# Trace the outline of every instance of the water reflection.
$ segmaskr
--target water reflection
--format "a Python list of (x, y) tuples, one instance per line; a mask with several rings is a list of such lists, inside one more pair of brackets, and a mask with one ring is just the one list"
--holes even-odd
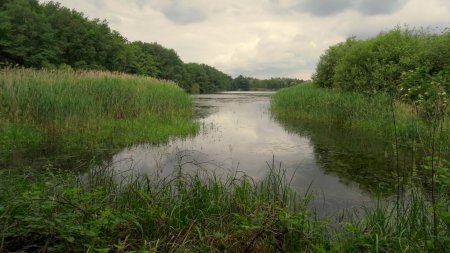
[(377, 191), (389, 192), (392, 188), (391, 161), (389, 155), (389, 146), (380, 142), (369, 142), (361, 136), (361, 141), (354, 141), (360, 138), (315, 127), (309, 127), (298, 122), (279, 121), (272, 118), (269, 109), (271, 92), (252, 92), (238, 93), (234, 92), (208, 95), (195, 95), (197, 115), (201, 124), (201, 130), (197, 136), (184, 139), (173, 139), (163, 145), (137, 145), (117, 153), (112, 159), (115, 169), (122, 172), (127, 171), (168, 176), (181, 165), (184, 172), (201, 169), (218, 173), (230, 173), (230, 171), (242, 171), (257, 180), (263, 178), (268, 170), (268, 162), (279, 164), (291, 174), (295, 174), (291, 186), (300, 194), (304, 194), (310, 185), (316, 196), (312, 204), (319, 212), (331, 214), (345, 208), (361, 205), (372, 200), (370, 192)]

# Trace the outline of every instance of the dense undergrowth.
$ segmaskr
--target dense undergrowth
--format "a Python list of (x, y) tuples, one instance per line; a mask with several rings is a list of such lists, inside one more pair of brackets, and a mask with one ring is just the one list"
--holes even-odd
[(205, 173), (183, 174), (181, 166), (175, 174), (165, 178), (149, 176), (131, 176), (124, 178), (110, 170), (98, 167), (81, 176), (47, 166), (38, 173), (31, 171), (0, 171), (0, 251), (53, 252), (226, 252), (401, 252), (406, 249), (410, 252), (444, 252), (449, 249), (448, 239), (449, 223), (440, 219), (438, 225), (439, 232), (437, 238), (441, 244), (432, 245), (433, 229), (430, 220), (429, 205), (414, 190), (402, 200), (401, 205), (379, 204), (375, 207), (337, 221), (316, 218), (307, 208), (310, 195), (299, 197), (289, 188), (289, 176), (280, 168), (270, 167), (265, 178), (259, 183), (237, 172), (220, 177), (211, 172)]
[(166, 140), (173, 135), (183, 135), (195, 132), (198, 126), (192, 119), (192, 99), (173, 83), (145, 77), (126, 75), (117, 73), (89, 71), (85, 72), (19, 69), (1, 69), (0, 74), (0, 165), (11, 167), (19, 161), (41, 157), (73, 156), (77, 159), (84, 154), (88, 154), (102, 150), (110, 150), (140, 142), (157, 142)]

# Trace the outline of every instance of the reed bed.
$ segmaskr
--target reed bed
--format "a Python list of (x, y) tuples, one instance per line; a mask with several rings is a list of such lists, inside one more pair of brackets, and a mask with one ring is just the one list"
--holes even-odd
[[(368, 96), (359, 93), (319, 88), (312, 84), (293, 86), (282, 90), (272, 97), (271, 108), (277, 117), (287, 119), (302, 120), (306, 122), (313, 122), (332, 127), (346, 129), (358, 132), (364, 132), (392, 142), (396, 136), (400, 145), (416, 148), (421, 145), (428, 149), (431, 145), (431, 136), (430, 125), (420, 117), (412, 106), (395, 100), (384, 94), (379, 94)], [(450, 120), (447, 118), (442, 124), (440, 141), (441, 151), (449, 155), (450, 147)]]
[(37, 70), (21, 69), (0, 69), (0, 140), (2, 148), (0, 157), (25, 156), (33, 152), (32, 157), (36, 157), (37, 149), (46, 151), (59, 150), (64, 154), (88, 150), (115, 148), (139, 142), (155, 142), (166, 140), (172, 135), (188, 134), (196, 131), (197, 125), (192, 119), (192, 99), (173, 83), (147, 77), (135, 76), (119, 73), (91, 71)]

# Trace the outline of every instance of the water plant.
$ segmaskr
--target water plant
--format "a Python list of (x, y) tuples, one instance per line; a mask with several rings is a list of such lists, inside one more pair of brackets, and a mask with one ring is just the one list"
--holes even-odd
[(141, 76), (135, 76), (118, 73), (95, 71), (47, 70), (18, 69), (0, 69), (0, 147), (0, 164), (11, 166), (21, 158), (36, 158), (42, 155), (46, 157), (57, 155), (81, 156), (94, 151), (109, 150), (140, 142), (156, 142), (166, 140), (173, 135), (184, 135), (195, 132), (198, 126), (192, 119), (192, 99), (174, 83)]
[[(328, 89), (320, 88), (312, 84), (305, 84), (292, 87), (281, 90), (272, 97), (271, 105), (271, 109), (277, 117), (289, 120), (300, 120), (318, 123), (335, 128), (350, 129), (357, 132), (366, 132), (385, 140), (392, 140), (397, 136), (399, 140), (399, 145), (412, 147), (412, 145), (424, 145), (431, 148), (432, 133), (429, 130), (426, 120), (416, 113), (416, 109), (411, 105), (398, 101), (393, 101), (391, 97), (381, 93), (369, 96), (355, 92), (351, 92), (334, 89)], [(441, 126), (442, 130), (442, 135), (439, 139), (441, 146), (442, 152), (450, 150), (450, 139), (444, 136), (450, 136), (450, 122), (446, 116), (442, 122)], [(395, 109), (394, 113), (396, 119), (396, 123), (394, 128), (391, 108)], [(415, 138), (415, 143), (411, 142)], [(395, 105), (392, 107), (392, 101)], [(444, 113), (448, 113), (447, 109)]]

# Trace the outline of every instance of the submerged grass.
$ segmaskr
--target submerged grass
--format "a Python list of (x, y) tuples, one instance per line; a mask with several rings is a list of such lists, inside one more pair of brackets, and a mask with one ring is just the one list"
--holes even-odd
[(56, 151), (60, 154), (87, 152), (92, 150), (111, 149), (139, 142), (156, 142), (166, 140), (172, 135), (183, 135), (195, 132), (198, 126), (192, 119), (192, 99), (173, 83), (146, 77), (127, 75), (119, 73), (88, 71), (81, 72), (48, 70), (14, 69), (0, 69), (0, 147), (0, 156), (4, 164), (22, 157), (38, 157), (40, 152), (48, 156)]
[[(397, 134), (400, 144), (409, 146), (422, 144), (426, 148), (432, 146), (431, 141), (431, 133), (429, 124), (419, 117), (412, 106), (397, 101), (393, 102), (391, 98), (383, 94), (377, 94), (369, 97), (358, 93), (344, 91), (319, 88), (312, 84), (305, 84), (292, 87), (281, 90), (272, 97), (271, 108), (277, 117), (290, 120), (303, 120), (307, 122), (313, 122), (332, 127), (346, 129), (358, 132), (365, 132), (372, 135), (377, 136), (381, 139), (393, 140), (395, 137), (394, 127), (396, 126)], [(447, 119), (443, 124), (442, 129), (442, 136), (439, 141), (441, 142), (442, 151), (447, 153), (450, 149), (450, 120)], [(396, 125), (393, 125), (393, 119), (392, 107), (393, 105)]]

